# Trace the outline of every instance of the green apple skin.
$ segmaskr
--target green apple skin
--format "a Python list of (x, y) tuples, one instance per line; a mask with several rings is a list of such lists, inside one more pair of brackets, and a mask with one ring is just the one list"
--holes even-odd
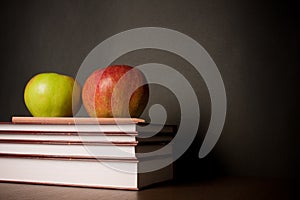
[(79, 110), (81, 103), (81, 88), (77, 81), (75, 81), (72, 77), (60, 74), (54, 73), (41, 73), (34, 76), (27, 84), (25, 88), (24, 95), (24, 100), (27, 107), (31, 114), (35, 117), (66, 117), (71, 116)]

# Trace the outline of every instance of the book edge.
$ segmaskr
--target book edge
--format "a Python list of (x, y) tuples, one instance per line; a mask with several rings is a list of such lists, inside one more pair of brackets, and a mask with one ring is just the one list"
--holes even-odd
[(130, 187), (126, 187), (108, 186), (100, 186), (102, 185), (96, 186), (80, 184), (66, 184), (60, 183), (42, 182), (27, 181), (11, 180), (2, 180), (0, 177), (0, 182), (5, 183), (19, 183), (24, 184), (41, 185), (55, 186), (68, 187), (72, 187), (87, 188), (104, 189), (108, 189), (125, 190), (136, 191), (140, 190), (140, 188)]
[(143, 123), (146, 121), (145, 120), (138, 118), (99, 118), (79, 117), (25, 117), (13, 116), (11, 121), (15, 124), (70, 124), (68, 125), (77, 124), (132, 124)]

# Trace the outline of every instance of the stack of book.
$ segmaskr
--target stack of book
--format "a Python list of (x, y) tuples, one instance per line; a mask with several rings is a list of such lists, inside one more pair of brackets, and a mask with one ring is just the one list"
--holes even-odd
[[(171, 163), (161, 169), (146, 171), (141, 172), (141, 163), (150, 165), (159, 162), (172, 163), (172, 150), (172, 146), (167, 144), (171, 141), (175, 134), (176, 130), (176, 126), (162, 126), (145, 124), (143, 120), (131, 118), (46, 118), (24, 117), (13, 117), (11, 123), (0, 123), (0, 181), (17, 182), (74, 186), (136, 190), (152, 184), (172, 179), (173, 177), (173, 168)], [(165, 150), (160, 155), (150, 154), (162, 148)]]

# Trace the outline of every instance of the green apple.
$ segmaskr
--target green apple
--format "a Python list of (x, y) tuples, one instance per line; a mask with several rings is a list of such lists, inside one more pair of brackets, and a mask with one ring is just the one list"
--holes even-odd
[(27, 107), (31, 114), (36, 117), (64, 117), (71, 116), (77, 112), (80, 106), (81, 102), (81, 88), (77, 81), (75, 81), (72, 77), (60, 74), (54, 73), (40, 73), (31, 78), (31, 79), (27, 84), (25, 88), (24, 95), (24, 100)]

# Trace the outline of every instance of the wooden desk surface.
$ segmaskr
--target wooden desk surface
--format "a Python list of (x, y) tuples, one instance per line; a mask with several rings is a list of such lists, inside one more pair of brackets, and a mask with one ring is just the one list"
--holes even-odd
[(171, 199), (195, 199), (199, 200), (204, 199), (242, 199), (244, 200), (249, 199), (253, 200), (262, 199), (264, 200), (269, 199), (293, 199), (293, 182), (285, 180), (260, 178), (248, 178), (226, 177), (209, 180), (195, 181), (191, 182), (175, 181), (165, 183), (139, 191), (128, 191), (116, 190), (66, 187), (39, 185), (9, 183), (0, 183), (0, 200), (36, 199), (40, 200), (47, 199), (70, 199), (74, 200), (81, 199), (95, 200), (110, 199), (118, 200), (125, 199), (151, 200), (162, 199), (166, 200)]

